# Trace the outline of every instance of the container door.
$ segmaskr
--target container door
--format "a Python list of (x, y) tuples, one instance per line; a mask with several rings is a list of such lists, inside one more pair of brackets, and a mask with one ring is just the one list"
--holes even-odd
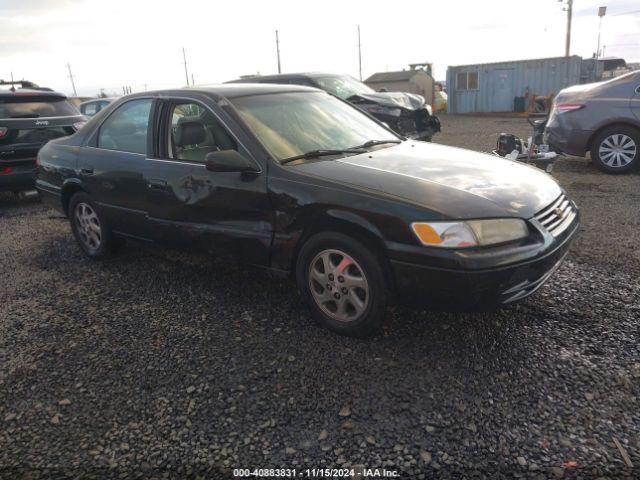
[(490, 106), (492, 112), (512, 112), (514, 109), (514, 96), (513, 73), (513, 69), (497, 69), (492, 71), (493, 99), (491, 107)]

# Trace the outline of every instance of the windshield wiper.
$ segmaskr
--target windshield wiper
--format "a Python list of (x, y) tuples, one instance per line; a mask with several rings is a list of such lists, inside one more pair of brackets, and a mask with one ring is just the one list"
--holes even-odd
[(392, 143), (395, 144), (401, 143), (401, 140), (370, 140), (360, 145), (352, 148), (359, 149), (368, 148), (373, 146)]
[(39, 118), (40, 116), (40, 114), (30, 113), (32, 114), (28, 114), (16, 115), (9, 117), (12, 118), (17, 118), (15, 119), (21, 118), (19, 119), (25, 118), (23, 119), (32, 118)]
[(307, 159), (319, 157), (323, 156), (338, 155), (349, 153), (359, 154), (360, 153), (366, 153), (363, 149), (359, 147), (344, 149), (322, 149), (314, 150), (280, 160), (280, 164), (284, 164), (300, 159)]

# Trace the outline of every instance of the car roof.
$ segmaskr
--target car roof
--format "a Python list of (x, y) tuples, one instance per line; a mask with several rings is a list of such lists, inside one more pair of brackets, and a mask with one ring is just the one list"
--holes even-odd
[(187, 92), (199, 93), (211, 96), (216, 99), (220, 99), (224, 98), (228, 99), (240, 97), (259, 95), (296, 92), (317, 92), (322, 90), (310, 87), (294, 85), (264, 84), (260, 83), (236, 83), (232, 84), (207, 85), (188, 87), (177, 89), (158, 90), (151, 92), (141, 92), (120, 98), (131, 98), (148, 96), (177, 95), (183, 94)]
[(285, 80), (304, 77), (303, 78), (333, 77), (341, 77), (347, 75), (333, 73), (317, 72), (300, 72), (298, 73), (290, 73), (280, 74), (262, 75), (248, 76), (235, 80), (230, 81), (225, 83), (233, 83), (250, 82), (254, 80), (258, 82), (265, 80), (279, 80), (277, 79)]
[(119, 98), (120, 97), (104, 97), (100, 98), (97, 98), (84, 101), (79, 104), (79, 106), (91, 103), (105, 101), (112, 102)]
[(68, 98), (64, 94), (50, 90), (40, 89), (33, 89), (19, 88), (14, 91), (10, 90), (0, 90), (0, 97), (6, 98), (7, 97), (14, 97), (31, 96), (38, 97), (36, 96), (49, 97), (61, 97), (59, 98), (64, 99)]

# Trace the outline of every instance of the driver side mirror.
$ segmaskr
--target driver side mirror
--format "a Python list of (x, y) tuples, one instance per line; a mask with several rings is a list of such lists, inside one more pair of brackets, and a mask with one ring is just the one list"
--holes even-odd
[(222, 150), (208, 153), (205, 157), (205, 166), (208, 171), (215, 172), (238, 172), (242, 173), (247, 172), (252, 172), (256, 173), (260, 171), (253, 162), (237, 151), (229, 149), (231, 150)]

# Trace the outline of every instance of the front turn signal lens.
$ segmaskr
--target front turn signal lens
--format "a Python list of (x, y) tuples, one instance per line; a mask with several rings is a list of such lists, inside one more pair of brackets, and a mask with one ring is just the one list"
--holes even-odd
[(473, 231), (463, 222), (420, 222), (412, 224), (412, 228), (415, 234), (423, 245), (444, 248), (461, 248), (477, 246), (478, 242), (474, 236)]

